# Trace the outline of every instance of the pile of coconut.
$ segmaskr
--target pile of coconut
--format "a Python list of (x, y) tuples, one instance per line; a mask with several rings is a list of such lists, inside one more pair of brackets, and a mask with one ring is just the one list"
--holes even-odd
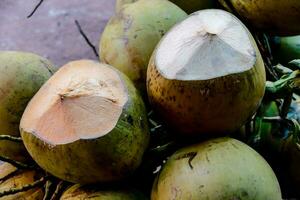
[(145, 200), (198, 200), (203, 199), (222, 200), (280, 200), (284, 197), (297, 197), (297, 189), (300, 185), (299, 167), (300, 161), (299, 144), (300, 124), (299, 72), (300, 61), (295, 59), (300, 58), (300, 36), (289, 37), (300, 33), (300, 0), (278, 1), (214, 0), (117, 0), (115, 15), (111, 17), (101, 37), (99, 47), (100, 61), (88, 60), (71, 61), (58, 69), (46, 59), (32, 53), (0, 50), (0, 160), (5, 161), (0, 166), (0, 198), (7, 199), (65, 200), (70, 199)]

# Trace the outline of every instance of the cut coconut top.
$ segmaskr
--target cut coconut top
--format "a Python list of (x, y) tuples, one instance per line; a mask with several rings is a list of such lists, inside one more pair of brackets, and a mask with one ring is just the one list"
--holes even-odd
[(196, 12), (183, 21), (173, 27), (164, 37), (159, 44), (156, 52), (155, 59), (156, 68), (165, 79), (188, 80), (206, 80), (231, 74), (244, 72), (252, 68), (256, 61), (256, 54), (255, 47), (251, 40), (251, 36), (247, 29), (240, 20), (233, 15), (223, 10), (211, 9)]
[(20, 126), (25, 131), (31, 133), (45, 142), (54, 145), (70, 143), (82, 139), (91, 139), (100, 137), (110, 132), (115, 127), (122, 112), (123, 107), (128, 100), (127, 91), (117, 71), (106, 65), (88, 60), (73, 61), (64, 66), (52, 76), (38, 92), (29, 103), (23, 115)]

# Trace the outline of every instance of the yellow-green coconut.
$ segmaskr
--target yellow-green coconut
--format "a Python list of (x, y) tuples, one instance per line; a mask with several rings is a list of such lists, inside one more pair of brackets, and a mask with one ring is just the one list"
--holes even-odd
[(182, 20), (188, 15), (185, 12), (172, 3), (166, 0), (141, 0), (134, 3), (126, 5), (122, 10), (112, 17), (106, 26), (104, 32), (102, 33), (99, 50), (100, 52), (100, 60), (115, 67), (127, 75), (134, 83), (137, 89), (141, 91), (142, 95), (145, 95), (146, 72), (148, 63), (151, 55), (155, 47), (162, 37), (173, 25)]
[(26, 148), (35, 161), (44, 169), (54, 175), (69, 182), (80, 183), (109, 182), (119, 180), (130, 175), (140, 164), (149, 139), (147, 117), (144, 104), (138, 92), (131, 81), (123, 74), (110, 66), (89, 60), (80, 60), (71, 62), (60, 68), (42, 87), (29, 103), (23, 115), (20, 125), (21, 135)]
[(265, 83), (266, 79), (264, 65), (261, 55), (252, 36), (245, 26), (233, 15), (223, 10), (211, 9), (199, 11), (191, 15), (185, 20), (179, 23), (170, 30), (159, 43), (149, 63), (147, 78), (147, 90), (150, 103), (169, 128), (184, 135), (198, 135), (206, 136), (225, 135), (239, 129), (256, 111), (259, 106), (265, 90)]
[[(52, 74), (54, 68), (52, 64), (46, 59), (32, 53), (11, 51), (0, 51), (0, 134), (18, 137), (20, 136), (19, 129), (19, 122), (28, 102), (39, 89), (42, 85)], [(0, 156), (7, 157), (19, 161), (23, 161), (29, 157), (22, 143), (14, 142), (6, 140), (0, 140)]]
[(161, 172), (159, 173), (153, 186), (151, 200), (203, 200), (269, 200), (281, 200), (281, 190), (277, 179), (273, 171), (266, 161), (256, 152), (251, 148), (245, 144), (237, 140), (229, 138), (220, 138), (211, 140), (181, 149), (176, 152), (168, 159)]

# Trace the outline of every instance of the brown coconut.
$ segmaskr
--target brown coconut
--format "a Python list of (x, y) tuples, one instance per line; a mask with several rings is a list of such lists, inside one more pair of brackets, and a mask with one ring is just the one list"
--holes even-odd
[(247, 28), (234, 15), (222, 10), (211, 9), (197, 12), (191, 15), (185, 20), (173, 27), (165, 36), (158, 45), (149, 64), (147, 78), (147, 87), (149, 99), (153, 107), (159, 114), (170, 129), (183, 134), (196, 135), (228, 134), (236, 130), (244, 124), (255, 112), (259, 105), (264, 94), (266, 77), (263, 60), (254, 40)]

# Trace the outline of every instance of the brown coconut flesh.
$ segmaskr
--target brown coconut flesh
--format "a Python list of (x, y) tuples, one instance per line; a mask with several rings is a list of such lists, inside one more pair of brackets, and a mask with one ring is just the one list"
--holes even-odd
[(50, 78), (29, 103), (23, 115), (20, 126), (25, 132), (32, 133), (38, 138), (47, 143), (52, 145), (67, 144), (82, 139), (92, 139), (101, 137), (108, 133), (115, 127), (122, 112), (123, 107), (127, 101), (127, 91), (121, 78), (118, 72), (107, 65), (88, 60), (73, 61), (64, 66)]
[(225, 11), (213, 9), (209, 9), (194, 13), (190, 17), (173, 27), (160, 42), (156, 51), (155, 60), (155, 64), (158, 71), (164, 78), (172, 80), (190, 81), (197, 80), (207, 80), (232, 74), (241, 73), (250, 70), (254, 65), (256, 61), (256, 56), (255, 47), (252, 43), (246, 28), (235, 16)]

